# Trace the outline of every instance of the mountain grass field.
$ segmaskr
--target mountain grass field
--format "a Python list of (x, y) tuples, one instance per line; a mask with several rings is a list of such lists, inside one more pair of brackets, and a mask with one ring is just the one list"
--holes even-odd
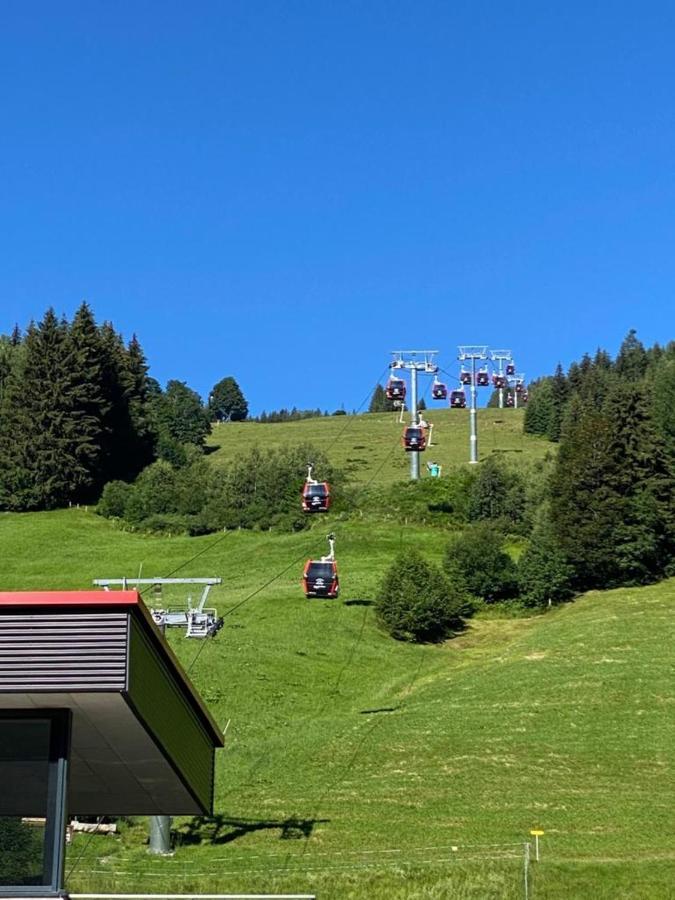
[(303, 891), (325, 898), (518, 898), (524, 896), (524, 845), (532, 828), (542, 828), (541, 859), (528, 867), (530, 898), (670, 898), (675, 877), (675, 785), (672, 754), (675, 741), (673, 667), (675, 583), (589, 594), (568, 605), (531, 618), (474, 618), (463, 633), (439, 646), (395, 643), (377, 627), (371, 602), (387, 563), (400, 548), (415, 547), (439, 563), (449, 534), (445, 530), (349, 519), (339, 523), (338, 556), (343, 590), (338, 601), (306, 601), (298, 584), (304, 558), (323, 551), (327, 518), (298, 535), (238, 531), (198, 538), (149, 536), (124, 532), (91, 511), (74, 509), (44, 513), (0, 515), (0, 589), (88, 588), (93, 578), (142, 575), (221, 575), (225, 583), (211, 594), (225, 625), (215, 638), (200, 643), (171, 630), (167, 637), (226, 734), (226, 748), (218, 754), (215, 817), (209, 821), (175, 819), (176, 852), (170, 859), (147, 856), (145, 821), (127, 822), (119, 838), (77, 835), (68, 852), (67, 885), (71, 891), (160, 892)]
[[(408, 477), (409, 461), (399, 445), (403, 428), (394, 412), (361, 415), (331, 416), (270, 424), (253, 422), (229, 423), (215, 426), (208, 442), (211, 449), (210, 461), (223, 465), (247, 448), (255, 446), (265, 449), (278, 448), (291, 443), (311, 442), (317, 449), (324, 451), (333, 465), (342, 470), (353, 483), (360, 484), (375, 481), (379, 484), (388, 484)], [(479, 459), (495, 454), (519, 461), (533, 461), (541, 459), (556, 447), (538, 435), (523, 434), (523, 409), (478, 409)], [(422, 463), (432, 460), (441, 464), (445, 469), (465, 464), (469, 457), (469, 410), (445, 409), (427, 409), (423, 414), (428, 422), (433, 424), (432, 445), (423, 456)]]

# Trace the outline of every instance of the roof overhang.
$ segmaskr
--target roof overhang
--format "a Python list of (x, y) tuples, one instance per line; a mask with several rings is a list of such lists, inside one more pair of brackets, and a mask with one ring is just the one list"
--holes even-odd
[[(212, 811), (215, 749), (223, 746), (223, 737), (136, 591), (98, 592), (0, 592), (0, 711), (54, 709), (70, 709), (72, 714), (68, 807), (72, 815), (203, 814)], [(5, 815), (28, 815), (20, 786), (4, 783), (2, 808)]]

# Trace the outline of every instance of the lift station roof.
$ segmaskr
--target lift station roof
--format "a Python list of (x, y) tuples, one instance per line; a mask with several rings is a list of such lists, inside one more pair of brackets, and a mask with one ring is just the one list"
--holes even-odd
[[(72, 710), (72, 739), (69, 769), (68, 811), (73, 815), (144, 815), (207, 814), (212, 811), (215, 750), (224, 745), (221, 733), (136, 591), (81, 591), (0, 593), (0, 711), (55, 709)], [(21, 784), (2, 783), (4, 812), (12, 815), (12, 792), (16, 792), (16, 815), (25, 815)]]

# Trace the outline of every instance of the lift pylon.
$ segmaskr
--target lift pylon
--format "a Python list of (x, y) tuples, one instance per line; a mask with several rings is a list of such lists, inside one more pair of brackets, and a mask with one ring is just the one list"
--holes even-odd
[[(415, 428), (418, 424), (417, 393), (417, 379), (418, 373), (435, 376), (438, 372), (438, 366), (435, 361), (438, 350), (394, 350), (392, 354), (392, 360), (389, 365), (391, 370), (406, 370), (410, 372), (411, 384), (411, 398), (410, 402), (411, 420), (411, 426)], [(419, 450), (409, 451), (410, 459), (410, 480), (419, 480)]]

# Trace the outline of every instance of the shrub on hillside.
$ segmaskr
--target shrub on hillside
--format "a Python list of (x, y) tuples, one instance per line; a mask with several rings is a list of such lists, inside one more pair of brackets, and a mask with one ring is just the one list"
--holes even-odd
[(398, 556), (386, 574), (376, 598), (376, 611), (379, 621), (395, 639), (419, 642), (443, 640), (453, 630), (461, 626), (461, 615), (465, 605), (465, 599), (462, 593), (451, 585), (439, 569), (428, 563), (416, 551), (406, 551)]
[(163, 458), (146, 468), (131, 486), (118, 482), (106, 486), (98, 511), (106, 517), (118, 516), (136, 529), (166, 532), (186, 531), (191, 534), (203, 534), (223, 529), (277, 529), (285, 531), (298, 531), (308, 526), (309, 518), (300, 510), (300, 497), (307, 470), (307, 461), (312, 459), (317, 476), (330, 482), (334, 500), (340, 500), (340, 476), (332, 468), (322, 453), (308, 444), (263, 453), (254, 448), (246, 456), (238, 458), (228, 469), (215, 468), (195, 447), (187, 447), (184, 461), (177, 467)]
[(105, 485), (100, 499), (97, 508), (98, 513), (107, 518), (124, 518), (126, 509), (126, 505), (133, 491), (132, 485), (122, 481), (117, 480), (109, 482)]
[(475, 597), (490, 602), (508, 599), (515, 596), (517, 588), (517, 570), (514, 561), (503, 549), (503, 537), (500, 529), (487, 522), (478, 522), (452, 538), (446, 550), (444, 568), (451, 581)]
[(520, 527), (525, 519), (526, 503), (526, 493), (524, 481), (519, 472), (509, 468), (500, 460), (494, 457), (488, 457), (477, 469), (476, 477), (471, 484), (469, 492), (469, 519), (474, 520), (502, 520), (507, 527)]
[(550, 522), (547, 509), (543, 509), (539, 515), (528, 546), (519, 560), (518, 569), (518, 580), (521, 601), (524, 605), (532, 607), (543, 606), (567, 600), (572, 596), (571, 581), (573, 572), (556, 540)]

